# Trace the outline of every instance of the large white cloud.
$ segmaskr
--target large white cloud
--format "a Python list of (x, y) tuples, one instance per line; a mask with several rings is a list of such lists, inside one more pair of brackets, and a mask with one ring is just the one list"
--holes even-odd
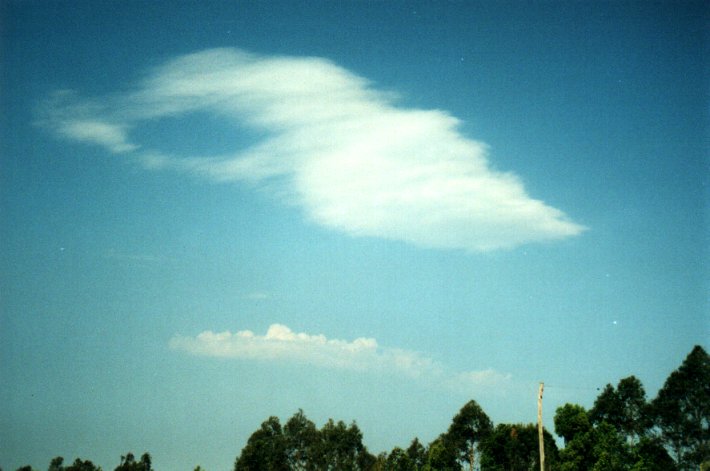
[(324, 368), (355, 371), (397, 374), (460, 390), (469, 391), (482, 387), (498, 385), (509, 380), (510, 376), (488, 369), (477, 371), (455, 372), (433, 359), (414, 351), (380, 346), (374, 338), (358, 338), (352, 341), (329, 339), (324, 336), (294, 332), (283, 324), (272, 324), (263, 336), (247, 330), (234, 333), (205, 331), (194, 337), (177, 335), (170, 340), (171, 348), (194, 355), (274, 362), (294, 362)]
[[(182, 56), (152, 70), (131, 92), (89, 100), (61, 91), (45, 109), (43, 123), (64, 137), (104, 146), (109, 152), (134, 155), (147, 169), (174, 168), (217, 181), (244, 181), (263, 185), (287, 202), (300, 206), (311, 221), (352, 235), (378, 237), (404, 241), (421, 246), (482, 251), (511, 247), (529, 242), (560, 239), (579, 234), (585, 228), (569, 220), (564, 213), (530, 197), (515, 174), (496, 171), (489, 167), (487, 145), (460, 134), (457, 119), (444, 111), (411, 109), (396, 106), (391, 95), (377, 90), (366, 80), (326, 60), (317, 58), (265, 57), (233, 49), (215, 49)], [(227, 155), (176, 156), (159, 149), (150, 149), (131, 139), (131, 130), (145, 120), (182, 115), (194, 111), (214, 112), (236, 126), (250, 127), (266, 136), (250, 148)]]

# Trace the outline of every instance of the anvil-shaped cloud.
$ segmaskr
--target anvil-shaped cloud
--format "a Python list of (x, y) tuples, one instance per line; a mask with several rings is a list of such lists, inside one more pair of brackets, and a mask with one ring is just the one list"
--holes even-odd
[[(487, 145), (461, 135), (457, 119), (444, 111), (411, 109), (395, 106), (393, 95), (376, 90), (368, 81), (324, 59), (261, 56), (234, 49), (214, 49), (178, 57), (151, 71), (131, 92), (94, 99), (82, 99), (73, 92), (57, 92), (44, 108), (41, 122), (66, 138), (101, 145), (112, 153), (132, 155), (147, 168), (180, 170), (216, 181), (250, 182), (268, 189), (284, 201), (301, 207), (312, 222), (352, 235), (386, 238), (426, 247), (482, 251), (513, 247), (524, 243), (565, 238), (579, 234), (585, 228), (569, 220), (564, 213), (528, 196), (520, 180), (513, 174), (493, 170), (488, 163)], [(131, 139), (131, 131), (143, 121), (182, 115), (192, 112), (213, 112), (238, 126), (248, 126), (265, 137), (250, 148), (227, 155), (176, 156), (159, 149), (148, 149)]]

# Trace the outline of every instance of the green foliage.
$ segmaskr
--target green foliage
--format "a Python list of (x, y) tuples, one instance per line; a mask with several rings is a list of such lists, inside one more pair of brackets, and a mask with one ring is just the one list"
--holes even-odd
[(334, 422), (331, 418), (323, 427), (320, 432), (321, 438), (316, 458), (316, 462), (320, 465), (320, 469), (331, 470), (361, 470), (368, 469), (376, 459), (368, 453), (362, 442), (362, 433), (354, 422), (349, 427), (342, 421)]
[(252, 434), (248, 440), (247, 444), (235, 464), (235, 471), (288, 471), (288, 465), (285, 438), (278, 418), (273, 416), (261, 424), (260, 428)]
[[(554, 440), (547, 430), (543, 432), (547, 471), (710, 471), (710, 358), (702, 347), (696, 345), (677, 370), (670, 375), (654, 400), (648, 405), (643, 385), (634, 375), (624, 378), (614, 387), (609, 383), (601, 392), (588, 412), (581, 405), (567, 404), (558, 408), (554, 416), (555, 432), (565, 440), (565, 447), (558, 451)], [(320, 430), (300, 410), (282, 427), (278, 417), (270, 417), (251, 435), (234, 464), (234, 471), (457, 471), (478, 469), (482, 471), (526, 471), (539, 469), (539, 451), (537, 427), (533, 424), (493, 424), (479, 405), (473, 399), (465, 404), (453, 418), (449, 428), (426, 447), (415, 438), (406, 449), (396, 447), (375, 457), (364, 447), (362, 433), (356, 423), (328, 420)], [(145, 452), (138, 461), (132, 453), (127, 453), (114, 471), (153, 471), (151, 456)], [(78, 458), (68, 467), (60, 455), (51, 460), (47, 471), (102, 471), (90, 461)], [(32, 466), (23, 466), (16, 471), (33, 471)], [(205, 471), (198, 465), (193, 471)]]
[(427, 453), (426, 462), (423, 468), (424, 471), (457, 471), (461, 469), (461, 465), (458, 463), (456, 451), (449, 441), (442, 435), (431, 443), (428, 448)]
[(247, 444), (235, 461), (235, 471), (257, 471), (316, 470), (321, 471), (350, 470), (355, 471), (371, 469), (378, 460), (368, 452), (362, 441), (362, 434), (356, 423), (346, 424), (342, 421), (334, 422), (331, 418), (319, 431), (300, 409), (282, 428), (277, 417), (271, 417), (261, 425), (260, 429), (253, 433), (248, 440)]
[(492, 422), (479, 405), (473, 399), (463, 406), (459, 412), (454, 417), (450, 426), (444, 437), (444, 441), (457, 452), (457, 457), (460, 462), (467, 462), (472, 470), (474, 470), (476, 449), (481, 442), (486, 439), (491, 432), (493, 428)]
[(406, 451), (399, 447), (395, 447), (388, 456), (386, 460), (384, 469), (387, 471), (416, 471), (416, 467), (406, 452)]
[(710, 357), (702, 347), (696, 346), (686, 358), (679, 368), (669, 376), (651, 405), (654, 422), (659, 428), (664, 442), (670, 447), (681, 470), (698, 469), (701, 463), (710, 460)]
[(623, 437), (615, 427), (603, 421), (600, 425), (593, 430), (593, 444), (592, 451), (595, 462), (592, 471), (622, 471), (628, 469), (631, 462), (630, 451)]
[(422, 468), (426, 462), (426, 450), (425, 448), (416, 437), (415, 437), (406, 451), (409, 458), (411, 462), (414, 467), (414, 469), (418, 470)]
[(560, 470), (565, 471), (613, 471), (629, 469), (632, 460), (629, 447), (623, 438), (614, 427), (603, 421), (601, 424), (586, 431), (577, 433), (571, 439), (560, 453)]
[(554, 419), (555, 430), (556, 434), (562, 437), (566, 444), (573, 439), (578, 434), (587, 432), (592, 428), (586, 410), (581, 406), (569, 403), (557, 409)]
[(629, 441), (634, 442), (644, 434), (650, 427), (650, 422), (648, 418), (648, 407), (646, 400), (645, 391), (640, 381), (633, 376), (621, 380), (615, 390), (609, 383), (598, 397), (589, 413), (589, 418), (594, 425), (605, 422), (611, 425)]
[[(533, 424), (498, 424), (483, 444), (481, 456), (481, 468), (490, 471), (525, 470), (532, 469), (539, 470), (539, 450), (537, 425)], [(546, 469), (554, 469), (557, 463), (558, 451), (555, 441), (550, 433), (544, 430), (543, 435)]]
[(307, 419), (303, 411), (299, 409), (297, 413), (289, 419), (284, 427), (284, 435), (286, 451), (286, 458), (289, 468), (294, 471), (315, 469), (315, 458), (321, 446), (319, 433), (314, 423)]
[[(64, 471), (100, 471), (101, 469), (95, 466), (91, 461), (87, 460), (82, 461), (81, 459), (77, 458), (71, 466), (64, 468)], [(138, 469), (150, 470), (152, 468), (135, 468)]]
[(670, 456), (659, 437), (643, 437), (638, 444), (633, 447), (632, 451), (635, 463), (630, 471), (675, 471), (677, 468), (675, 461)]
[(94, 465), (91, 461), (87, 460), (81, 460), (80, 458), (76, 458), (74, 462), (68, 467), (63, 466), (64, 461), (63, 457), (59, 456), (52, 459), (48, 468), (48, 471), (101, 471), (101, 468)]
[(60, 456), (59, 456), (52, 459), (48, 468), (48, 471), (61, 471), (64, 469), (63, 464), (64, 459)]
[[(560, 453), (561, 471), (616, 470), (649, 471), (697, 470), (704, 461), (710, 460), (710, 359), (702, 347), (696, 346), (678, 369), (671, 374), (651, 404), (647, 403), (644, 389), (640, 381), (633, 376), (621, 380), (616, 388), (608, 384), (597, 398), (589, 414), (580, 406), (567, 404), (556, 411), (555, 420), (555, 431), (565, 439), (566, 446)], [(661, 436), (654, 435), (654, 423)], [(674, 460), (667, 450), (673, 451)]]
[(121, 460), (120, 465), (116, 467), (114, 471), (153, 471), (152, 464), (152, 460), (150, 454), (146, 452), (141, 457), (139, 461), (136, 461), (133, 453), (129, 452), (125, 456), (121, 456)]

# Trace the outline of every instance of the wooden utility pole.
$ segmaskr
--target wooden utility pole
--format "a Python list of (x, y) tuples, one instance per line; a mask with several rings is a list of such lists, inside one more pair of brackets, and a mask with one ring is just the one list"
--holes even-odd
[(544, 471), (544, 463), (545, 459), (544, 454), (544, 437), (543, 433), (542, 412), (542, 403), (544, 384), (542, 381), (539, 386), (538, 401), (538, 417), (537, 421), (538, 427), (539, 444), (540, 466), (540, 471)]

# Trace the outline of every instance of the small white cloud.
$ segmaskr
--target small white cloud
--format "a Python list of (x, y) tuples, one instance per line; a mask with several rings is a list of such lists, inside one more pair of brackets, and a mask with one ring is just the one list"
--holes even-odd
[(509, 374), (504, 374), (489, 368), (484, 370), (464, 372), (456, 375), (453, 382), (460, 387), (471, 387), (490, 386), (490, 387), (503, 384), (511, 380), (512, 376)]
[(114, 153), (120, 153), (129, 152), (137, 149), (137, 146), (128, 142), (125, 126), (111, 124), (106, 122), (91, 120), (72, 120), (61, 123), (58, 128), (59, 133), (75, 140), (102, 145)]
[(170, 347), (193, 355), (263, 361), (303, 363), (318, 367), (365, 372), (394, 373), (407, 377), (446, 386), (458, 390), (469, 391), (484, 387), (499, 385), (510, 379), (510, 375), (505, 375), (490, 369), (481, 371), (453, 372), (440, 363), (417, 352), (380, 346), (375, 339), (361, 337), (350, 341), (327, 338), (321, 334), (296, 333), (283, 324), (272, 324), (262, 336), (248, 330), (232, 333), (228, 331), (217, 333), (207, 330), (194, 337), (176, 336), (170, 340)]
[(67, 138), (102, 145), (115, 154), (135, 151), (140, 147), (129, 140), (129, 131), (145, 120), (155, 120), (196, 111), (214, 113), (235, 125), (255, 129), (265, 137), (250, 148), (232, 154), (176, 156), (159, 149), (145, 149), (133, 156), (148, 169), (175, 169), (215, 181), (247, 182), (265, 187), (287, 203), (300, 206), (311, 221), (347, 234), (398, 240), (425, 247), (483, 251), (513, 247), (530, 242), (561, 239), (579, 234), (586, 228), (569, 220), (563, 212), (529, 196), (517, 175), (492, 169), (486, 144), (463, 135), (458, 129), (459, 121), (445, 111), (412, 109), (394, 105), (393, 95), (376, 90), (368, 81), (324, 59), (260, 56), (233, 49), (215, 49), (179, 57), (153, 70), (133, 92), (99, 100), (81, 100), (72, 93), (60, 92), (45, 110), (45, 124)]

